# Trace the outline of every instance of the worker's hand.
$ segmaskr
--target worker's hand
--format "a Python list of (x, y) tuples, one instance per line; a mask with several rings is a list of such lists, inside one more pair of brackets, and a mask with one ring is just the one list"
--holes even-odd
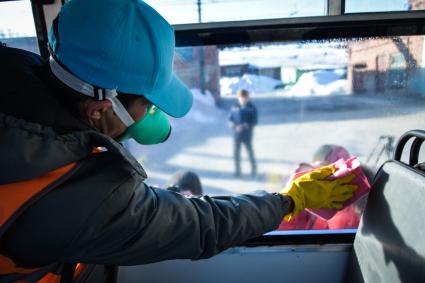
[(306, 208), (333, 208), (337, 209), (342, 208), (344, 202), (353, 196), (354, 191), (357, 189), (357, 186), (348, 183), (356, 176), (353, 174), (340, 178), (332, 180), (327, 180), (326, 178), (335, 172), (335, 168), (332, 164), (324, 167), (314, 170), (303, 175), (289, 183), (280, 193), (291, 197), (294, 203), (294, 207), (293, 211), (285, 216), (284, 220), (289, 220), (294, 216)]
[(241, 133), (243, 130), (243, 125), (236, 125), (235, 130), (237, 133)]

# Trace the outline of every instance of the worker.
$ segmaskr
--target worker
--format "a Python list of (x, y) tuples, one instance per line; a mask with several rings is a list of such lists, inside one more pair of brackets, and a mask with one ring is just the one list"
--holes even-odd
[(0, 46), (0, 153), (2, 165), (0, 172), (0, 282), (72, 282), (75, 278), (79, 282), (103, 282), (116, 280), (116, 265), (136, 265), (180, 258), (195, 259), (208, 258), (232, 246), (276, 228), (283, 217), (291, 217), (307, 207), (340, 207), (341, 203), (352, 195), (356, 187), (348, 184), (351, 177), (330, 181), (323, 180), (335, 170), (332, 166), (319, 169), (296, 180), (284, 188), (281, 193), (260, 193), (216, 198), (207, 196), (189, 198), (167, 190), (152, 188), (144, 183), (147, 176), (143, 168), (118, 142), (131, 137), (141, 144), (163, 143), (170, 134), (171, 128), (166, 115), (182, 118), (189, 110), (192, 103), (191, 93), (172, 71), (174, 44), (174, 34), (170, 25), (152, 8), (141, 0), (74, 0), (65, 2), (48, 35), (50, 57), (46, 62), (37, 55), (21, 50)]

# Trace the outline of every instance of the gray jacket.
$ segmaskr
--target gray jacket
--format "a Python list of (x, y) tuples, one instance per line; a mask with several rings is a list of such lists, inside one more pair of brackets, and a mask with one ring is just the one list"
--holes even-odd
[[(4, 253), (25, 266), (41, 266), (57, 262), (76, 262), (121, 265), (136, 265), (170, 259), (197, 259), (210, 257), (227, 248), (274, 229), (289, 210), (289, 202), (279, 196), (262, 192), (256, 194), (220, 197), (207, 196), (187, 198), (171, 191), (149, 187), (143, 181), (148, 177), (140, 164), (118, 143), (93, 129), (70, 112), (58, 98), (57, 92), (69, 91), (56, 82), (39, 57), (20, 50), (0, 47), (0, 61), (2, 65), (0, 72), (0, 185), (30, 179), (72, 162), (77, 162), (78, 166), (63, 184), (40, 199), (16, 220), (1, 239), (1, 247)], [(91, 155), (93, 147), (104, 146), (108, 151)]]

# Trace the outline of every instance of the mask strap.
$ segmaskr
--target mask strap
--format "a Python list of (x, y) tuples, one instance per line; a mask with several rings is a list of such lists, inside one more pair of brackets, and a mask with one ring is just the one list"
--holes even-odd
[(92, 85), (85, 82), (81, 80), (66, 70), (51, 56), (49, 58), (49, 63), (52, 73), (63, 83), (74, 90), (87, 96), (93, 97), (94, 98), (96, 97), (94, 93), (94, 88)]
[(49, 58), (49, 64), (53, 74), (63, 83), (74, 90), (87, 96), (94, 98), (100, 101), (106, 99), (112, 102), (112, 107), (114, 111), (121, 121), (128, 127), (135, 122), (128, 112), (122, 104), (116, 97), (118, 95), (115, 89), (107, 89), (95, 87), (90, 84), (83, 81), (68, 71), (64, 68), (51, 56)]
[(133, 119), (125, 108), (122, 104), (116, 97), (117, 94), (115, 90), (115, 95), (112, 93), (106, 93), (106, 100), (107, 98), (110, 102), (111, 100), (113, 110), (123, 123), (128, 127), (135, 123), (134, 119)]

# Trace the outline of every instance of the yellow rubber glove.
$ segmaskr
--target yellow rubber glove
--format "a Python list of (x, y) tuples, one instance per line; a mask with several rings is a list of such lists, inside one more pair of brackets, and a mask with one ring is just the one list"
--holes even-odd
[(332, 164), (309, 172), (289, 183), (280, 193), (291, 197), (294, 203), (294, 210), (283, 218), (288, 221), (294, 216), (306, 208), (333, 208), (337, 209), (342, 208), (344, 202), (353, 196), (354, 192), (358, 186), (347, 184), (356, 176), (353, 174), (333, 180), (326, 180), (326, 178), (335, 172), (335, 168)]

